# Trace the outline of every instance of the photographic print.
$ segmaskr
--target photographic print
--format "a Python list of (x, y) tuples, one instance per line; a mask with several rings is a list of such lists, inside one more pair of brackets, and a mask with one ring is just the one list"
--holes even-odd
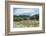
[(19, 28), (32, 27), (39, 27), (39, 8), (13, 8), (13, 27), (15, 28)]
[(45, 4), (43, 3), (38, 3), (26, 2), (21, 2), (13, 1), (9, 1), (7, 2), (6, 3), (6, 10), (5, 14), (6, 18), (5, 16), (6, 28), (6, 35), (9, 34), (7, 35), (11, 34), (13, 35), (16, 34), (14, 35), (23, 34), (33, 34), (37, 33), (35, 34), (40, 33), (44, 33), (45, 31)]
[(11, 29), (11, 31), (28, 31), (31, 30), (29, 31), (36, 30), (42, 30), (42, 6), (30, 6), (26, 5), (28, 6), (24, 5), (25, 6), (21, 5), (10, 5), (10, 11), (11, 9), (10, 14), (11, 14), (10, 19), (11, 17), (10, 23), (11, 27), (10, 25)]

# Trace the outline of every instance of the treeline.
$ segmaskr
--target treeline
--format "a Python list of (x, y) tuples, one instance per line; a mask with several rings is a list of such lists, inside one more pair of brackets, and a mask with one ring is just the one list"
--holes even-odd
[(39, 15), (37, 14), (38, 15), (28, 16), (24, 15), (14, 16), (13, 19), (14, 21), (18, 21), (27, 20), (39, 20)]

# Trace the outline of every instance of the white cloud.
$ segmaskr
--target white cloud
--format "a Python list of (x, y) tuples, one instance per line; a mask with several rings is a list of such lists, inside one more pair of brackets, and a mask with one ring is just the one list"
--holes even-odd
[(23, 15), (25, 13), (29, 13), (33, 15), (36, 14), (40, 13), (39, 12), (38, 8), (33, 8), (35, 9), (15, 9), (13, 14), (16, 15)]

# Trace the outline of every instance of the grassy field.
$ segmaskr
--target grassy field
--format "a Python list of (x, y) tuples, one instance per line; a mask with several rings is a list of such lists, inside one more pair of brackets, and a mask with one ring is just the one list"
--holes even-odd
[(28, 16), (22, 15), (24, 16), (13, 16), (13, 26), (18, 28), (27, 27), (38, 27), (39, 25), (39, 15)]
[(25, 20), (21, 21), (15, 21), (17, 22), (14, 21), (13, 25), (14, 23), (14, 27), (20, 28), (19, 27), (21, 28), (24, 27), (38, 27), (39, 25), (39, 21), (35, 20)]

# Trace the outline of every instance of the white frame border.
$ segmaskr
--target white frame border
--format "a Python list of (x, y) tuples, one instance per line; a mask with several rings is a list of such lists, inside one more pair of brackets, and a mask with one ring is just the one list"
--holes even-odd
[[(31, 31), (42, 30), (42, 6), (35, 6), (29, 5), (31, 6), (25, 5), (10, 5), (10, 30), (11, 32), (18, 31)], [(39, 8), (40, 9), (39, 12), (40, 15), (39, 16), (40, 20), (39, 18), (40, 25), (39, 23), (40, 26), (39, 27), (35, 27), (34, 29), (34, 27), (26, 28), (13, 28), (13, 8)]]

